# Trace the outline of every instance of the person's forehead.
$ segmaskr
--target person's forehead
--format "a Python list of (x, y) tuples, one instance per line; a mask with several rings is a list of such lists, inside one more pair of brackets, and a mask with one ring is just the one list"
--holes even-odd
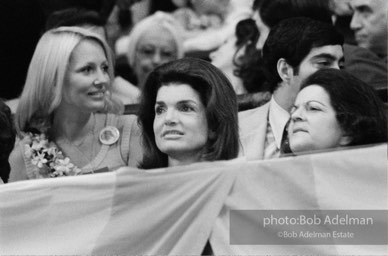
[(336, 59), (342, 59), (344, 55), (343, 54), (343, 47), (340, 45), (323, 45), (325, 46), (314, 47), (312, 48), (305, 58), (306, 59), (304, 60), (313, 58), (317, 56), (331, 56)]
[(82, 56), (81, 59), (87, 55), (95, 57), (95, 53), (98, 52), (102, 52), (105, 57), (105, 52), (103, 47), (101, 43), (95, 39), (88, 38), (80, 41), (76, 46), (73, 51), (71, 55), (71, 60), (77, 57)]
[(175, 47), (176, 45), (175, 39), (172, 33), (166, 28), (162, 26), (156, 26), (150, 28), (142, 33), (142, 34), (139, 38), (137, 44), (139, 46), (145, 43), (153, 42), (154, 43), (158, 45), (161, 45), (166, 46)]
[(296, 98), (296, 102), (300, 103), (301, 102), (314, 101), (318, 101), (323, 103), (328, 102), (330, 101), (330, 97), (326, 90), (324, 88), (317, 84), (313, 84), (304, 88), (298, 93), (298, 97)]
[(189, 101), (200, 102), (200, 98), (199, 93), (195, 90), (194, 90), (192, 86), (186, 83), (176, 82), (171, 82), (164, 84), (158, 89), (157, 94), (157, 101), (160, 100), (166, 100), (168, 99), (172, 101), (183, 101), (181, 100)]
[(386, 0), (351, 0), (350, 3), (350, 4), (353, 8), (353, 9), (364, 6), (369, 7), (372, 9), (376, 8), (377, 7), (383, 3), (383, 1), (388, 1)]

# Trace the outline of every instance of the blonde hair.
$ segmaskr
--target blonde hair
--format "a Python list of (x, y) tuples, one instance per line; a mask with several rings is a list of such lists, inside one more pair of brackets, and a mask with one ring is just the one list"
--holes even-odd
[[(43, 34), (38, 43), (30, 63), (25, 84), (15, 116), (16, 128), (18, 133), (24, 132), (35, 129), (41, 132), (47, 132), (51, 125), (52, 114), (58, 107), (62, 101), (62, 97), (64, 80), (68, 64), (72, 53), (78, 44), (84, 40), (93, 40), (99, 43), (102, 47), (105, 53), (109, 67), (108, 73), (111, 81), (113, 80), (113, 62), (112, 53), (107, 43), (98, 35), (88, 30), (77, 27), (61, 27), (59, 28), (50, 30)], [(120, 109), (120, 103), (116, 102), (110, 98), (110, 94), (108, 92), (106, 101), (107, 111), (114, 109)]]
[(128, 43), (127, 59), (130, 66), (134, 67), (135, 62), (136, 50), (138, 42), (141, 36), (152, 28), (156, 27), (160, 27), (165, 29), (170, 32), (177, 47), (177, 59), (184, 58), (183, 37), (183, 29), (175, 19), (171, 15), (159, 11), (152, 15), (145, 18), (136, 24), (129, 34)]

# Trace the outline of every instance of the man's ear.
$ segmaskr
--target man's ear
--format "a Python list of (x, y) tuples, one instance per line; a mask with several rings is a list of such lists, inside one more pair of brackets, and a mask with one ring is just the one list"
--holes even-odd
[(280, 58), (277, 63), (277, 70), (279, 75), (283, 82), (285, 82), (289, 84), (290, 81), (294, 75), (294, 71), (291, 65), (288, 64), (284, 58)]

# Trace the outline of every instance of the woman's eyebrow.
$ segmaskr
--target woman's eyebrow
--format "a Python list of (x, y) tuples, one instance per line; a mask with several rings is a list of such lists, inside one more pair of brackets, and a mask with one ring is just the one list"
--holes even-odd
[(317, 103), (324, 106), (328, 106), (327, 105), (320, 101), (316, 100), (309, 100), (311, 101), (307, 101), (306, 104), (313, 103)]

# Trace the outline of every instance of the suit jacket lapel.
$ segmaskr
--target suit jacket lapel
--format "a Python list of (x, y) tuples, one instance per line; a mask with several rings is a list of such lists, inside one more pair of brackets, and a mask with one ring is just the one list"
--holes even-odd
[(264, 150), (266, 134), (266, 130), (268, 119), (269, 107), (269, 103), (262, 106), (251, 110), (245, 111), (239, 113), (239, 118), (240, 138), (241, 144), (239, 156), (244, 156), (247, 160), (258, 160), (263, 159), (264, 155)]

